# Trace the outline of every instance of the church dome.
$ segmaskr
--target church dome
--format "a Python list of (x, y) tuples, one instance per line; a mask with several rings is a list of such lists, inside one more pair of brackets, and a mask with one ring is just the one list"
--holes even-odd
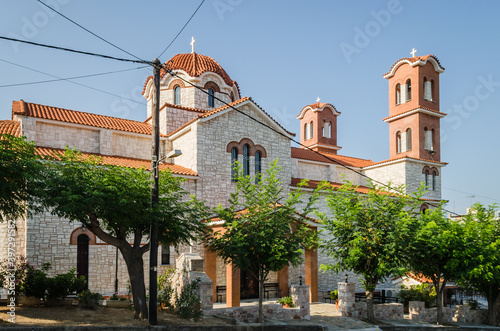
[(222, 77), (226, 84), (230, 86), (237, 85), (237, 83), (231, 79), (224, 69), (222, 68), (220, 64), (211, 57), (199, 54), (193, 52), (193, 53), (178, 54), (174, 56), (164, 64), (171, 70), (182, 70), (186, 72), (189, 76), (193, 77), (197, 77), (201, 76), (204, 72), (213, 72)]

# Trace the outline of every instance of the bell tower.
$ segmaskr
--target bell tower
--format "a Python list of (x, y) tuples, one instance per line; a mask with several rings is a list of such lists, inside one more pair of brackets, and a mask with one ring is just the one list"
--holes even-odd
[(446, 114), (440, 112), (439, 95), (439, 75), (445, 70), (434, 55), (415, 56), (416, 49), (412, 49), (412, 58), (405, 58), (398, 60), (384, 77), (389, 80), (389, 116), (383, 120), (389, 124), (390, 136), (390, 158), (393, 159), (405, 156), (432, 161), (440, 161), (440, 121)]
[(337, 154), (337, 151), (342, 148), (337, 145), (337, 118), (340, 114), (331, 103), (321, 103), (319, 97), (314, 104), (305, 106), (297, 117), (300, 121), (300, 140), (302, 144), (316, 151), (331, 154)]

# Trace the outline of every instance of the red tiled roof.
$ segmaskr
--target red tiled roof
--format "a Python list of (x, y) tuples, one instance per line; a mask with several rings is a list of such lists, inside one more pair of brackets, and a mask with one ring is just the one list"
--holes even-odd
[(414, 111), (417, 109), (423, 109), (430, 112), (436, 113), (436, 114), (445, 116), (448, 114), (434, 110), (424, 107), (418, 107), (414, 108), (405, 112), (395, 115), (384, 118), (383, 121), (384, 121), (400, 116)]
[(409, 273), (405, 275), (411, 278), (412, 278), (417, 281), (424, 284), (429, 283), (433, 283), (432, 279), (423, 275), (419, 274), (416, 274), (412, 272)]
[[(366, 194), (373, 190), (374, 189), (364, 186), (353, 186), (357, 188), (354, 190), (358, 193)], [(303, 186), (306, 188), (310, 188), (313, 189), (317, 188), (319, 184), (322, 181), (309, 180), (307, 186)], [(293, 178), (292, 176), (291, 181), (291, 186), (297, 187), (299, 183), (304, 179), (300, 178)], [(332, 188), (336, 189), (340, 188), (343, 184), (342, 183), (332, 182), (328, 182)], [(382, 194), (388, 194), (388, 193), (381, 191), (379, 192)]]
[(334, 112), (334, 114), (336, 113), (340, 114), (342, 112), (340, 112), (330, 103), (325, 103), (317, 102), (312, 104), (304, 106), (301, 111), (297, 118), (300, 119), (302, 118), (304, 114), (304, 110), (309, 107), (313, 109), (320, 109), (326, 106), (329, 106), (333, 108)]
[(336, 164), (338, 163), (346, 166), (357, 167), (359, 168), (375, 164), (371, 160), (333, 154), (329, 154), (324, 152), (320, 153), (338, 162), (332, 161), (310, 150), (293, 147), (291, 149), (291, 154), (292, 158), (301, 159), (320, 162), (327, 163)]
[[(206, 72), (212, 72), (222, 77), (226, 84), (230, 86), (236, 85), (239, 92), (239, 87), (236, 81), (233, 81), (219, 63), (212, 58), (211, 57), (193, 52), (194, 53), (177, 54), (165, 63), (166, 67), (170, 70), (182, 70), (192, 77), (199, 77)], [(146, 80), (143, 91), (144, 94), (148, 81), (154, 77), (150, 75)], [(163, 78), (167, 72), (163, 69), (161, 69), (160, 78)]]
[(434, 163), (443, 165), (447, 165), (448, 164), (447, 162), (443, 162), (418, 158), (406, 156), (402, 156), (404, 157), (400, 157), (386, 160), (377, 162), (372, 164), (366, 166), (368, 166), (377, 165), (394, 161), (399, 160), (405, 159), (422, 161)]
[(12, 112), (19, 115), (45, 119), (77, 124), (86, 125), (95, 127), (122, 131), (143, 134), (151, 135), (152, 129), (151, 124), (131, 120), (95, 114), (77, 111), (54, 107), (30, 103), (25, 102), (21, 99), (20, 101), (13, 101), (13, 105)]
[[(168, 103), (164, 103), (162, 107), (161, 105), (160, 112), (164, 110), (164, 109), (168, 107), (170, 108), (174, 108), (189, 111), (193, 112), (204, 113), (208, 111), (200, 109), (195, 108), (176, 105)], [(143, 122), (146, 123), (147, 123), (151, 120), (152, 116), (150, 116)]]
[[(104, 164), (120, 166), (131, 168), (139, 168), (143, 167), (149, 171), (151, 167), (151, 160), (138, 159), (120, 156), (112, 156), (99, 154), (89, 153), (81, 153), (86, 156), (95, 155), (103, 158), (102, 159)], [(169, 169), (173, 174), (189, 176), (198, 176), (198, 174), (192, 170), (178, 165), (170, 164), (160, 163), (159, 168), (161, 170), (165, 170)], [(44, 156), (55, 156), (64, 154), (64, 150), (60, 149), (45, 147), (37, 147), (37, 151), (39, 155)]]
[(430, 58), (432, 57), (438, 64), (443, 70), (446, 68), (442, 67), (439, 61), (435, 55), (429, 54), (430, 55), (420, 56), (416, 56), (409, 58), (402, 58), (396, 61), (391, 68), (387, 73), (382, 76), (384, 76), (388, 75), (399, 62), (406, 60), (412, 63), (419, 61), (425, 62), (426, 61)]
[(11, 120), (1, 120), (0, 123), (0, 134), (9, 134), (18, 137), (22, 136), (21, 135), (21, 129), (20, 122)]

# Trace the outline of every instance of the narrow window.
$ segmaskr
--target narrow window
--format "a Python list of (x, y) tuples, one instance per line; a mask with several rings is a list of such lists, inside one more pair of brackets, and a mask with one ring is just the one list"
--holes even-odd
[(323, 121), (322, 133), (323, 137), (330, 138), (331, 138), (331, 123), (326, 121)]
[(249, 149), (249, 145), (247, 144), (246, 143), (243, 147), (243, 175), (245, 176), (249, 176), (250, 174), (250, 162)]
[(402, 144), (401, 139), (402, 141), (401, 136), (401, 132), (398, 131), (396, 135), (396, 153), (401, 153)]
[(164, 265), (170, 265), (170, 246), (168, 245), (162, 245), (161, 252), (161, 264)]
[(211, 88), (209, 88), (208, 91), (208, 106), (210, 107), (214, 107), (214, 90)]
[(432, 82), (427, 80), (427, 78), (424, 78), (424, 99), (430, 101), (432, 101)]
[(238, 149), (235, 147), (233, 147), (231, 151), (231, 180), (232, 182), (236, 182), (237, 173), (237, 169), (238, 153)]
[(402, 85), (398, 84), (396, 86), (396, 105), (399, 105), (401, 102), (401, 86)]
[(410, 101), (411, 99), (411, 81), (409, 78), (406, 83), (407, 91), (407, 97), (406, 101)]
[(309, 125), (309, 138), (313, 138), (314, 136), (313, 121), (311, 121)]
[(425, 150), (429, 151), (433, 151), (433, 131), (426, 128), (424, 130), (424, 137), (425, 141), (424, 142), (424, 146)]
[(308, 129), (309, 124), (307, 122), (304, 126), (304, 138), (305, 136), (304, 140), (308, 140), (309, 138), (309, 127)]
[(411, 130), (409, 127), (406, 131), (406, 151), (411, 151), (412, 147), (412, 143)]
[(434, 171), (432, 174), (432, 190), (435, 191), (436, 189), (436, 175)]
[(174, 89), (174, 104), (176, 105), (180, 105), (181, 103), (181, 88), (180, 86), (176, 86)]
[(427, 169), (425, 172), (425, 185), (428, 189), (429, 185), (429, 172)]
[(256, 151), (255, 156), (255, 181), (256, 185), (260, 180), (261, 174), (261, 153), (260, 151)]

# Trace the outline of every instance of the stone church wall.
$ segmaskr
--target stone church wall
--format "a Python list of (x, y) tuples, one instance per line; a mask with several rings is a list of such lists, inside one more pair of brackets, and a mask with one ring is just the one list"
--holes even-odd
[(117, 155), (142, 159), (151, 159), (151, 138), (147, 136), (139, 136), (126, 134), (122, 134), (117, 132), (113, 132), (112, 139), (112, 155)]
[(36, 142), (38, 146), (64, 149), (67, 145), (71, 148), (75, 148), (83, 152), (96, 153), (100, 153), (100, 133), (98, 129), (96, 130), (88, 129), (77, 127), (46, 123), (38, 121), (36, 124)]

